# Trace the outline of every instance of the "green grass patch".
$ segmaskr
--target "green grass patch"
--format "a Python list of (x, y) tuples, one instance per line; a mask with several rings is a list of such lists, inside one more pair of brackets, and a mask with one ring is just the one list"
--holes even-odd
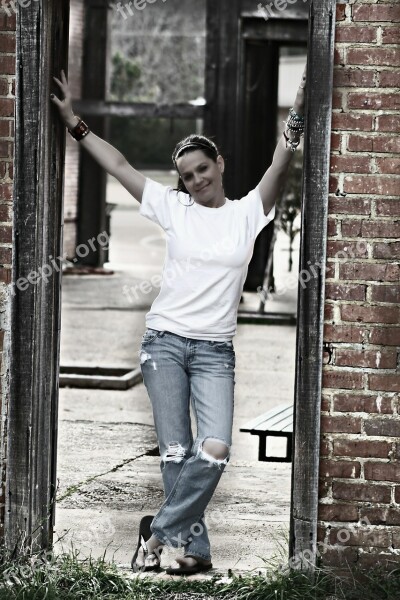
[(204, 600), (213, 599), (258, 600), (395, 600), (400, 598), (400, 569), (387, 572), (376, 570), (363, 573), (349, 570), (346, 578), (340, 578), (327, 569), (317, 569), (314, 575), (296, 570), (282, 569), (273, 564), (265, 575), (250, 575), (220, 574), (204, 581), (176, 578), (162, 580), (152, 577), (131, 579), (113, 563), (101, 558), (81, 558), (77, 550), (55, 556), (51, 553), (20, 557), (12, 559), (4, 550), (1, 555), (0, 572), (0, 600), (112, 600), (116, 599), (133, 600), (157, 599), (168, 600)]

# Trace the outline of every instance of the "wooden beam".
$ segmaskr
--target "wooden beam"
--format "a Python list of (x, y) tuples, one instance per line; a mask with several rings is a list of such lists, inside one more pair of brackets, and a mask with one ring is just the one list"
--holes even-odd
[[(106, 191), (107, 173), (88, 152), (80, 151), (79, 180), (77, 246), (81, 244), (87, 245), (89, 240), (93, 240), (94, 249), (85, 256), (81, 256), (75, 264), (77, 266), (82, 265), (94, 267), (102, 267), (107, 258), (108, 250), (98, 243), (97, 238), (100, 233), (107, 230), (106, 197)], [(82, 84), (82, 98), (103, 102), (106, 94), (109, 60), (109, 38), (111, 11), (104, 0), (85, 0), (85, 21)], [(82, 119), (87, 120), (91, 129), (102, 139), (108, 139), (108, 121), (103, 115), (89, 117), (85, 112), (81, 111)]]
[(290, 556), (295, 557), (308, 556), (310, 568), (315, 565), (317, 554), (317, 530), (321, 395), (326, 247), (332, 99), (332, 84), (335, 20), (335, 0), (312, 0), (310, 8), (308, 54), (306, 120), (302, 199), (302, 223), (299, 271), (310, 271), (310, 279), (305, 287), (299, 285), (296, 362), (295, 399), (295, 436), (292, 476), (292, 503), (290, 541)]
[(217, 3), (213, 0), (207, 0), (206, 87), (205, 134), (214, 138), (226, 161), (226, 169), (224, 179), (225, 187), (228, 197), (236, 197), (237, 183), (240, 177), (240, 171), (238, 167), (237, 134), (238, 105), (236, 100), (238, 91), (239, 71), (240, 25), (240, 0), (221, 0)]
[[(10, 548), (27, 545), (34, 549), (47, 548), (52, 539), (56, 477), (56, 464), (60, 319), (60, 291), (61, 273), (51, 261), (53, 257), (62, 256), (62, 225), (63, 217), (62, 194), (64, 161), (65, 129), (49, 99), (49, 94), (57, 89), (51, 77), (67, 64), (69, 11), (69, 0), (40, 0), (20, 9), (17, 14), (17, 62), (16, 81), (14, 209), (13, 276), (11, 305), (10, 389), (8, 419), (5, 513), (5, 543)], [(42, 274), (34, 283), (19, 281), (20, 289), (15, 285), (17, 279)]]
[(90, 117), (97, 116), (113, 116), (124, 117), (147, 118), (173, 118), (192, 119), (203, 118), (205, 109), (205, 106), (196, 106), (186, 103), (167, 105), (148, 103), (137, 103), (109, 102), (102, 100), (77, 100), (73, 102), (74, 108), (79, 114), (81, 112)]
[[(305, 19), (308, 17), (310, 0), (302, 0), (295, 3), (278, 3), (282, 7), (279, 11), (270, 0), (246, 0), (242, 0), (241, 7), (242, 16), (259, 18), (265, 21), (265, 19), (263, 15), (268, 16), (268, 21), (272, 21), (276, 19), (290, 20)], [(257, 6), (261, 3), (264, 7), (272, 5), (270, 11), (261, 11)]]
[(306, 19), (291, 20), (277, 19), (271, 19), (266, 22), (262, 19), (250, 18), (246, 18), (245, 23), (245, 28), (243, 31), (243, 38), (254, 40), (268, 40), (294, 44), (303, 43), (307, 42), (308, 36), (308, 23)]

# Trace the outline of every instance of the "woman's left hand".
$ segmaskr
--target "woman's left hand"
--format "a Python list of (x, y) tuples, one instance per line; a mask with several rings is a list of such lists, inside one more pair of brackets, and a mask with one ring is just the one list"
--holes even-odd
[(293, 107), (297, 114), (303, 115), (304, 109), (305, 96), (306, 80), (307, 64), (306, 64), (303, 72), (301, 81), (296, 97)]

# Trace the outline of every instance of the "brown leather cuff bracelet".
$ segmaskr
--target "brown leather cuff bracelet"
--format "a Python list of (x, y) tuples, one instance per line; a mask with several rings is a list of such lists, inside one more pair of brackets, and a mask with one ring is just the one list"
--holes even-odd
[(78, 116), (79, 121), (76, 126), (72, 129), (67, 128), (70, 134), (75, 140), (79, 141), (83, 139), (90, 131), (90, 130), (87, 124), (79, 117)]

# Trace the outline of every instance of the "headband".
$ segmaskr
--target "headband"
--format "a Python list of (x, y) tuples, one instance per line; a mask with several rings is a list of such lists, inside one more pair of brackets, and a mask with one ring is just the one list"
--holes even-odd
[(193, 142), (189, 142), (185, 144), (178, 150), (174, 159), (174, 163), (178, 159), (181, 153), (185, 150), (189, 148), (195, 148), (199, 147), (202, 148), (207, 148), (208, 150), (212, 150), (216, 152), (218, 155), (218, 151), (213, 147), (202, 142), (199, 142), (195, 141)]

